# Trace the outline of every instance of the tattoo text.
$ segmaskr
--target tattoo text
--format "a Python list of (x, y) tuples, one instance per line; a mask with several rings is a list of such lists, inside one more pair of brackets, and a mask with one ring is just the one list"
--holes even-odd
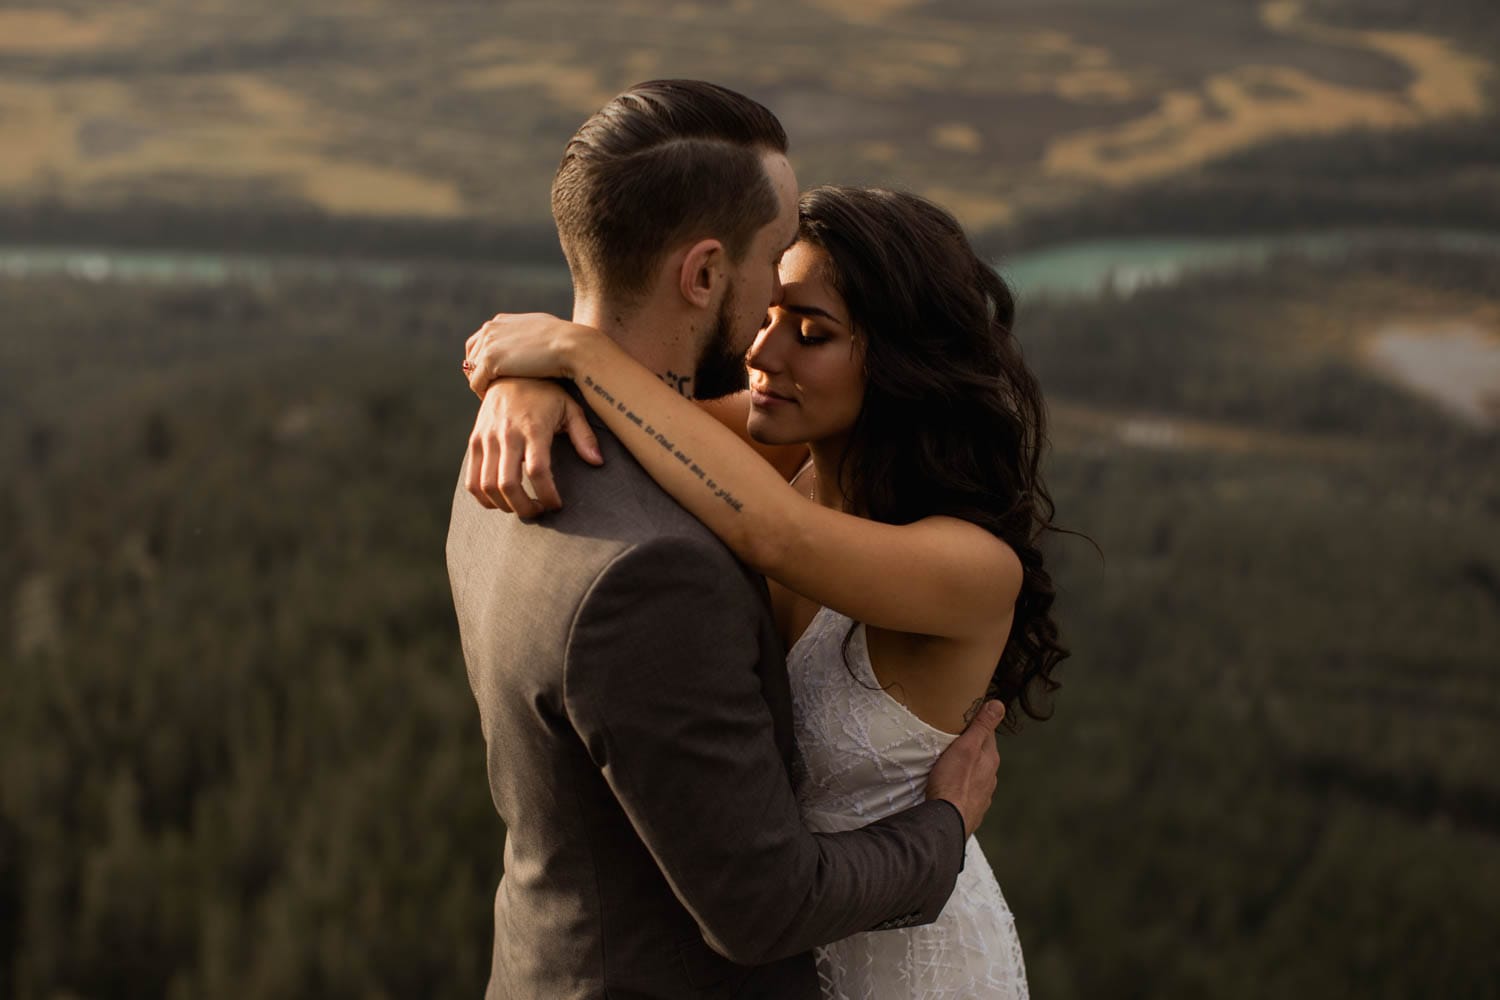
[(669, 453), (712, 492), (715, 497), (737, 512), (742, 512), (743, 503), (727, 489), (721, 486), (693, 459), (676, 446), (674, 442), (650, 423), (645, 420), (588, 375), (583, 375), (583, 385), (625, 417), (627, 421), (639, 428), (646, 435)]

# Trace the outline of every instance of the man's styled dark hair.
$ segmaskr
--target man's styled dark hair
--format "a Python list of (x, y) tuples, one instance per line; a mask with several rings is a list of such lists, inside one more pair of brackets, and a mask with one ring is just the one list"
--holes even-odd
[(676, 243), (697, 238), (720, 238), (734, 262), (742, 260), (756, 231), (776, 218), (777, 200), (761, 161), (766, 152), (787, 152), (786, 133), (774, 115), (759, 103), (718, 85), (696, 80), (663, 80), (640, 83), (614, 98), (582, 125), (567, 146), (551, 189), (552, 212), (577, 289), (623, 303), (644, 294), (665, 251)]

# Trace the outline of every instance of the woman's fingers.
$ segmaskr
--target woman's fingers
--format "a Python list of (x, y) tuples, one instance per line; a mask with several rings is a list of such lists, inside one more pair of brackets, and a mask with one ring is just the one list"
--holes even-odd
[(491, 331), (494, 320), (488, 322), (467, 339), (465, 359), (471, 366), (466, 369), (467, 377), (471, 390), (482, 400), (488, 387), (497, 377), (489, 363), (491, 352), (488, 348), (494, 335)]
[(469, 371), (468, 380), (471, 390), (483, 401), (487, 390), (494, 379), (482, 368), (476, 367)]
[(472, 334), (465, 341), (465, 356), (472, 360), (481, 344), (485, 340), (492, 326), (503, 321), (508, 314), (502, 313), (497, 313), (491, 319), (486, 321)]
[(501, 314), (484, 324), (466, 343), (466, 360), (474, 367), (465, 369), (472, 390), (482, 397), (484, 388), (501, 377), (553, 378), (566, 375), (565, 349), (557, 343), (558, 334), (575, 325), (548, 314), (529, 313), (525, 314)]
[(491, 342), (496, 335), (498, 322), (503, 319), (505, 314), (497, 314), (492, 320), (488, 321), (466, 339), (465, 346), (465, 370), (471, 390), (483, 400), (487, 387), (499, 376), (493, 371), (493, 365), (488, 364), (492, 352), (488, 349)]

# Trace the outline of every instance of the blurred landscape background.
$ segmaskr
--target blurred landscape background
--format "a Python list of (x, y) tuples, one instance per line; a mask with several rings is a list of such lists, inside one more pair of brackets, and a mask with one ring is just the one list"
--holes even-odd
[(1489, 0), (835, 0), (232, 4), (215, 0), (0, 4), (0, 997), (465, 997), (483, 992), (503, 831), (488, 798), (481, 736), (461, 657), (442, 556), (450, 496), (475, 406), (457, 371), (464, 337), (496, 310), (567, 309), (567, 282), (547, 212), (549, 182), (564, 143), (585, 117), (625, 85), (656, 76), (707, 77), (758, 97), (785, 121), (800, 180), (909, 187), (950, 207), (1021, 292), (1017, 331), (1050, 399), (1058, 521), (1098, 540), (1051, 545), (1069, 659), (1053, 717), (1002, 741), (1001, 791), (980, 836), (1015, 912), (1036, 997), (1497, 997), (1500, 986), (1500, 244), (1500, 20)]

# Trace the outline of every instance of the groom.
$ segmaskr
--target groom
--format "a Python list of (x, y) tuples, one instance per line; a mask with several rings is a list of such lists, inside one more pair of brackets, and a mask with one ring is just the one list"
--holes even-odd
[[(508, 827), (487, 998), (527, 998), (818, 997), (811, 948), (858, 932), (931, 922), (951, 893), (967, 839), (988, 807), (995, 785), (997, 704), (991, 704), (933, 768), (925, 803), (850, 833), (814, 835), (801, 824), (793, 791), (794, 750), (788, 677), (763, 582), (654, 484), (609, 432), (595, 422), (604, 468), (592, 469), (560, 449), (553, 472), (569, 506), (539, 522), (484, 508), (465, 488), (467, 466), (455, 490), (446, 554), (469, 678), (480, 712), (493, 802)], [(797, 189), (780, 124), (764, 107), (732, 91), (697, 81), (659, 81), (632, 87), (589, 119), (569, 143), (552, 188), (552, 208), (575, 285), (574, 320), (599, 327), (664, 378), (704, 398), (743, 387), (743, 356), (768, 306), (780, 297), (776, 262), (797, 234)]]

